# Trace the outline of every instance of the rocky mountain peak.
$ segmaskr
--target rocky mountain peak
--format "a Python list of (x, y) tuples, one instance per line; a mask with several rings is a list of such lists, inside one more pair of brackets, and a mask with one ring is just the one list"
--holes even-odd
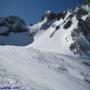
[[(56, 44), (54, 43), (57, 43), (55, 48), (54, 45), (53, 46), (53, 48), (49, 49), (51, 50), (51, 49), (56, 48), (56, 47), (57, 45), (58, 44), (59, 44), (58, 49), (56, 52), (61, 48), (62, 49), (61, 47), (62, 47), (63, 47), (66, 42), (66, 45), (68, 45), (68, 49), (76, 55), (80, 55), (81, 56), (85, 55), (86, 56), (90, 56), (90, 9), (89, 5), (81, 5), (79, 6), (74, 9), (69, 11), (69, 10), (62, 12), (57, 13), (51, 12), (50, 11), (44, 14), (41, 21), (42, 22), (41, 26), (41, 30), (46, 30), (46, 32), (50, 32), (49, 31), (49, 30), (53, 33), (49, 34), (50, 37), (48, 37), (49, 42)], [(63, 40), (59, 39), (62, 41), (63, 45), (61, 46), (61, 45), (61, 43), (59, 43), (56, 42), (60, 37), (64, 39)], [(41, 47), (40, 48), (45, 48), (44, 44), (46, 43), (38, 42), (43, 44), (39, 46)], [(53, 39), (54, 38), (56, 39), (54, 40), (49, 40), (49, 38)], [(65, 43), (63, 43), (64, 41), (65, 39)], [(44, 40), (39, 39), (42, 41)], [(48, 44), (52, 45), (50, 43)], [(60, 52), (62, 53), (61, 50)], [(62, 36), (61, 34), (62, 32)], [(40, 47), (36, 47), (38, 48)], [(61, 41), (58, 41), (59, 42)]]

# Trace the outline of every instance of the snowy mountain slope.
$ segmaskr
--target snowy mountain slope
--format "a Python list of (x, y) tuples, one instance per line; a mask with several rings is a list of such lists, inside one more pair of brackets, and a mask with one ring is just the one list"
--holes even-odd
[[(68, 29), (70, 30), (65, 30), (62, 28), (62, 24), (60, 27), (61, 27), (59, 31), (58, 29), (55, 33), (56, 28), (55, 30), (55, 26), (54, 29), (52, 26), (43, 33), (31, 46), (35, 46), (33, 47), (43, 50), (57, 52), (64, 54), (67, 54), (65, 55), (70, 54), (70, 55), (73, 54), (70, 50), (69, 48), (70, 44), (74, 41), (72, 41), (70, 33), (73, 27), (75, 26), (76, 28), (77, 23), (75, 24), (73, 24), (71, 28)], [(58, 25), (56, 26), (60, 25), (61, 21), (62, 23), (62, 20), (60, 21), (56, 21), (52, 24), (54, 25)], [(75, 22), (78, 22), (76, 19)], [(75, 18), (76, 17), (72, 18), (75, 19)], [(53, 35), (51, 34), (54, 33)]]
[[(21, 18), (15, 16), (5, 17), (1, 17), (0, 20), (0, 72), (0, 90), (8, 90), (6, 89), (13, 90), (89, 90), (90, 88), (90, 59), (89, 57), (87, 58), (85, 57), (84, 56), (90, 56), (90, 7), (87, 5), (83, 5), (78, 7), (71, 11), (67, 11), (59, 13), (55, 13), (48, 11), (44, 14), (40, 22), (36, 24), (31, 26), (27, 26)], [(77, 56), (76, 58), (74, 54), (78, 55)], [(79, 57), (80, 56), (82, 56), (84, 57)]]
[[(35, 36), (37, 36), (37, 32), (35, 35), (34, 42), (29, 46), (36, 48), (41, 49), (39, 50), (44, 50), (53, 52), (57, 52), (68, 55), (72, 55), (76, 54), (74, 55), (86, 56), (90, 56), (90, 26), (89, 28), (90, 20), (90, 7), (87, 5), (83, 5), (78, 7), (77, 6), (74, 10), (70, 11), (67, 11), (59, 13), (56, 14), (49, 11), (45, 13), (45, 14), (42, 18), (41, 22), (39, 23), (42, 23), (41, 28), (42, 29), (38, 30), (37, 28), (37, 30), (40, 31), (44, 32), (42, 33), (39, 32), (38, 37)], [(37, 25), (40, 29), (40, 25), (38, 26), (38, 23)], [(36, 29), (35, 27), (35, 31)]]
[(17, 90), (19, 89), (20, 90), (89, 90), (90, 86), (90, 60), (82, 58), (77, 57), (73, 57), (69, 56), (61, 55), (57, 53), (44, 52), (36, 49), (24, 47), (8, 46), (0, 46), (0, 88), (9, 87), (13, 88), (17, 87)]

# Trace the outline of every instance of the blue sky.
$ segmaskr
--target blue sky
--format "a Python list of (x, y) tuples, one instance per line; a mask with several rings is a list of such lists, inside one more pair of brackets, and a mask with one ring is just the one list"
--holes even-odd
[(0, 0), (0, 16), (6, 16), (13, 15), (20, 16), (25, 20), (27, 24), (35, 23), (39, 21), (40, 21), (41, 18), (45, 11), (50, 10), (56, 12), (58, 12), (72, 8), (73, 8), (83, 2), (85, 0)]

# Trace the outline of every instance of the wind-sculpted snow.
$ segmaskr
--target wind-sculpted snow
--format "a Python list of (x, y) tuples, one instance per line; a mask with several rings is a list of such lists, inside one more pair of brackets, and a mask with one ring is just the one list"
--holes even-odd
[[(86, 58), (74, 57), (69, 56), (65, 55), (62, 55), (58, 53), (53, 53), (42, 51), (35, 49), (27, 47), (5, 46), (0, 46), (0, 80), (4, 81), (5, 85), (7, 85), (13, 87), (17, 87), (17, 90), (89, 90), (90, 86), (90, 60)], [(1, 81), (0, 84), (2, 88), (4, 84)], [(20, 88), (22, 87), (23, 89)], [(67, 86), (68, 84), (68, 88)]]

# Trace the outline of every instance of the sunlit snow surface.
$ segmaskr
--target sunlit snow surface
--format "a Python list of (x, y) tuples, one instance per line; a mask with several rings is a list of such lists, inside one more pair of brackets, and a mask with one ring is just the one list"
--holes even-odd
[[(23, 47), (7, 46), (0, 46), (0, 88), (3, 87), (9, 87), (9, 86), (13, 88), (13, 87), (17, 87), (17, 89), (15, 90), (89, 90), (90, 86), (90, 60), (85, 58), (85, 59), (83, 58), (68, 56), (63, 55), (56, 53), (45, 52), (35, 49), (27, 47)], [(14, 90), (16, 89), (12, 89), (10, 90)], [(0, 90), (4, 90), (2, 89), (0, 89)]]

